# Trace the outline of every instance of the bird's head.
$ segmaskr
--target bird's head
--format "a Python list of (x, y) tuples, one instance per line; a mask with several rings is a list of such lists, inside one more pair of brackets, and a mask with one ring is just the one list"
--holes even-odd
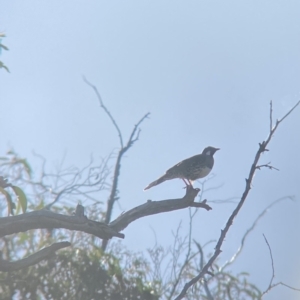
[(216, 148), (209, 146), (210, 147), (206, 147), (203, 151), (202, 154), (206, 155), (213, 156), (216, 151), (220, 150), (220, 148)]

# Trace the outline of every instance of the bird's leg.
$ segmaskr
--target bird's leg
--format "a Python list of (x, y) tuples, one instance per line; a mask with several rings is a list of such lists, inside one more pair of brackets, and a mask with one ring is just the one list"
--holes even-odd
[(189, 185), (185, 179), (184, 178), (180, 178), (184, 181), (185, 185)]
[(191, 184), (188, 184), (184, 178), (181, 178), (184, 182), (186, 186), (185, 188)]
[(188, 180), (190, 186), (193, 186), (192, 181)]

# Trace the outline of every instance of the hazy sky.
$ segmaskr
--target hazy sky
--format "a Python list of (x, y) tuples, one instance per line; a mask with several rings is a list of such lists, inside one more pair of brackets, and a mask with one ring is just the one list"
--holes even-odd
[[(208, 145), (222, 148), (215, 156), (214, 179), (207, 183), (207, 187), (223, 186), (204, 195), (208, 200), (225, 199), (242, 194), (247, 176), (259, 142), (266, 138), (269, 128), (269, 101), (273, 99), (274, 119), (283, 116), (300, 98), (300, 1), (294, 1), (46, 1), (0, 1), (0, 31), (8, 35), (2, 42), (11, 50), (2, 52), (1, 59), (9, 68), (11, 73), (0, 69), (0, 130), (1, 134), (0, 155), (12, 146), (20, 155), (32, 159), (32, 150), (44, 155), (50, 163), (59, 162), (66, 152), (66, 165), (84, 166), (92, 153), (96, 159), (105, 157), (119, 146), (116, 132), (99, 105), (94, 93), (82, 80), (83, 75), (97, 86), (105, 103), (117, 121), (126, 140), (137, 121), (148, 111), (152, 115), (142, 124), (140, 139), (126, 155), (122, 164), (120, 184), (120, 200), (114, 211), (114, 217), (126, 210), (143, 203), (148, 199), (157, 200), (181, 197), (184, 193), (180, 180), (169, 181), (144, 193), (143, 188), (180, 160), (199, 153)], [(283, 196), (294, 195), (296, 202), (286, 201), (271, 209), (248, 239), (241, 257), (237, 260), (234, 271), (250, 271), (252, 281), (264, 290), (268, 285), (271, 275), (269, 251), (261, 234), (265, 234), (272, 248), (277, 281), (282, 281), (292, 286), (300, 287), (299, 233), (300, 229), (300, 185), (299, 178), (300, 158), (300, 106), (280, 127), (269, 146), (270, 152), (263, 155), (261, 163), (271, 162), (280, 172), (264, 169), (257, 173), (247, 201), (235, 221), (223, 245), (220, 260), (225, 263), (238, 248), (242, 235), (262, 210), (273, 201)], [(154, 229), (158, 242), (166, 246), (172, 243), (173, 233), (182, 219), (182, 235), (188, 234), (188, 209), (138, 220), (126, 228), (124, 243), (129, 249), (143, 251), (154, 244)], [(193, 237), (201, 243), (216, 239), (236, 204), (212, 204), (213, 211), (199, 210), (193, 229)], [(299, 299), (299, 294), (279, 286), (264, 299)]]

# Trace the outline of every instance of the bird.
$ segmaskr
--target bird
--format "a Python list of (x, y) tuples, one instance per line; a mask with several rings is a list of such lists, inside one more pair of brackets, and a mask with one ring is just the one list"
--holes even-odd
[(218, 148), (216, 148), (209, 146), (204, 149), (202, 153), (191, 157), (184, 160), (178, 163), (166, 171), (166, 173), (162, 176), (148, 185), (144, 190), (150, 189), (150, 188), (159, 184), (167, 180), (178, 178), (182, 179), (187, 186), (192, 186), (192, 182), (200, 178), (202, 178), (208, 175), (212, 169), (214, 164), (214, 160), (213, 156), (217, 150), (221, 150)]

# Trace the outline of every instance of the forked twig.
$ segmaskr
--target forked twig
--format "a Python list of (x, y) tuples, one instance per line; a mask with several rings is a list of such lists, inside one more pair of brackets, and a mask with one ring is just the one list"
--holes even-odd
[[(105, 112), (108, 116), (112, 122), (118, 133), (119, 138), (120, 142), (120, 150), (119, 150), (115, 165), (112, 185), (110, 195), (107, 201), (107, 207), (105, 219), (105, 223), (107, 224), (111, 221), (112, 212), (114, 204), (117, 199), (118, 185), (118, 181), (120, 173), (121, 165), (121, 161), (124, 154), (139, 138), (140, 131), (139, 127), (144, 120), (149, 117), (150, 113), (146, 113), (137, 123), (134, 127), (130, 135), (126, 145), (124, 146), (122, 134), (120, 129), (115, 120), (107, 108), (104, 104), (100, 94), (95, 86), (88, 81), (84, 76), (83, 79), (94, 91), (99, 101), (101, 107)], [(104, 240), (102, 244), (102, 249), (105, 250), (107, 246), (107, 241)]]
[(292, 287), (282, 282), (279, 282), (275, 284), (273, 284), (273, 281), (275, 277), (275, 270), (273, 257), (272, 252), (272, 250), (268, 241), (265, 235), (263, 233), (263, 236), (268, 247), (270, 255), (271, 261), (272, 272), (272, 276), (270, 280), (270, 282), (266, 290), (262, 293), (261, 298), (261, 300), (263, 296), (267, 294), (270, 290), (279, 285), (282, 285), (288, 288), (296, 291), (300, 291), (300, 289)]

